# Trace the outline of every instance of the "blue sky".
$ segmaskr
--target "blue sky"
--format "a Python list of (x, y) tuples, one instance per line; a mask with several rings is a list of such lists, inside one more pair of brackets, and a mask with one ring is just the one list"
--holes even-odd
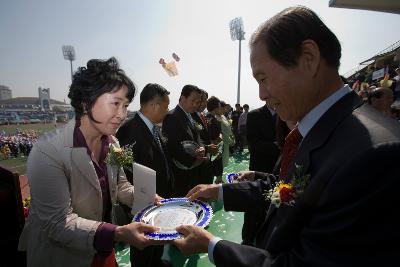
[[(51, 98), (69, 102), (67, 96), (70, 80), (69, 62), (63, 59), (61, 45), (74, 45), (77, 59), (73, 62), (74, 68), (85, 65), (90, 58), (106, 58), (114, 56), (120, 61), (121, 66), (132, 79), (140, 90), (149, 82), (159, 83), (171, 91), (171, 109), (176, 105), (181, 89), (187, 83), (195, 84), (231, 104), (236, 103), (238, 51), (238, 43), (230, 40), (228, 21), (238, 16), (242, 17), (246, 34), (242, 49), (241, 104), (248, 103), (252, 109), (264, 104), (258, 99), (257, 85), (252, 76), (249, 62), (248, 39), (252, 32), (263, 22), (286, 7), (297, 5), (304, 5), (314, 10), (338, 37), (342, 45), (342, 61), (340, 73), (345, 73), (353, 68), (360, 62), (379, 52), (400, 39), (400, 16), (395, 14), (328, 7), (328, 0), (293, 1), (285, 0), (255, 0), (241, 1), (235, 0), (203, 1), (187, 0), (160, 0), (156, 1), (120, 0), (113, 1), (99, 0), (70, 0), (66, 1), (52, 0), (3, 0), (0, 4), (0, 84), (8, 86), (13, 92), (13, 97), (26, 96), (37, 96), (38, 86), (51, 88)], [(178, 65), (179, 76), (169, 78), (157, 61), (162, 57), (169, 61), (173, 52), (179, 55), (181, 59)], [(134, 110), (138, 108), (140, 99), (136, 96), (129, 109)]]

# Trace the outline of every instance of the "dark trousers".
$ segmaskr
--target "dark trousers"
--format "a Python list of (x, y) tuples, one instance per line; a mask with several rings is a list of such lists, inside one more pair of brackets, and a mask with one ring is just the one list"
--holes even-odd
[(162, 266), (161, 258), (162, 258), (164, 246), (151, 246), (142, 250), (136, 249), (138, 248), (132, 247), (130, 249), (130, 256), (131, 266), (134, 267), (155, 267)]
[(222, 176), (223, 172), (223, 166), (222, 157), (216, 159), (212, 162), (213, 176)]
[(202, 183), (202, 181), (200, 177), (202, 164), (190, 170), (182, 170), (178, 168), (174, 165), (173, 170), (175, 181), (174, 186), (172, 190), (172, 197), (183, 197), (195, 186)]
[(265, 219), (266, 214), (266, 210), (265, 209), (261, 209), (253, 212), (245, 212), (244, 215), (244, 219), (242, 231), (242, 244), (252, 246), (256, 245), (255, 244), (255, 239), (259, 229), (262, 225)]
[(212, 163), (209, 158), (200, 165), (200, 173), (201, 171), (200, 179), (200, 183), (203, 184), (211, 184), (213, 183), (213, 179), (214, 177)]
[(236, 127), (232, 129), (233, 131), (234, 136), (235, 140), (235, 143), (233, 147), (233, 150), (236, 150), (241, 147), (241, 140), (238, 129), (237, 127)]
[(240, 142), (239, 147), (239, 151), (243, 151), (243, 149), (246, 145), (247, 147), (247, 132), (246, 125), (241, 125), (239, 130), (239, 136)]

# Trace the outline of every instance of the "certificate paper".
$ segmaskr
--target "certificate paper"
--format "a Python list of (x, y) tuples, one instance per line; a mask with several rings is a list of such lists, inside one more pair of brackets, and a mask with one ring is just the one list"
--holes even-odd
[(154, 204), (154, 200), (156, 192), (156, 171), (145, 166), (133, 162), (133, 168), (132, 175), (133, 173), (134, 193), (134, 200), (131, 212), (133, 215), (145, 208), (147, 206)]

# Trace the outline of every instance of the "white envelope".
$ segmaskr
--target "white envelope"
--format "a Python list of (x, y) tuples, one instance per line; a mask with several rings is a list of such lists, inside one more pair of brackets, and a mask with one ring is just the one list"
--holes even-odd
[(154, 203), (154, 199), (156, 192), (156, 171), (145, 166), (133, 162), (133, 168), (132, 175), (133, 173), (134, 195), (134, 200), (131, 212), (133, 215), (140, 211), (144, 208)]

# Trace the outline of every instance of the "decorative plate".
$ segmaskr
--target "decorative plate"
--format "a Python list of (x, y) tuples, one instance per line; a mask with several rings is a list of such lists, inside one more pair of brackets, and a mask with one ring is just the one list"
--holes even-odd
[(239, 181), (237, 179), (239, 175), (238, 173), (231, 173), (227, 175), (227, 182), (230, 183), (238, 183)]
[(145, 234), (148, 238), (156, 240), (171, 240), (180, 238), (183, 236), (174, 229), (181, 225), (189, 224), (205, 228), (209, 223), (213, 215), (213, 211), (210, 205), (199, 200), (190, 201), (186, 198), (171, 198), (169, 199), (165, 199), (160, 202), (164, 205), (161, 206), (151, 205), (145, 208), (134, 216), (133, 221), (136, 222), (141, 222), (155, 226), (160, 228), (160, 232), (148, 233)]
[(196, 151), (200, 146), (196, 142), (187, 140), (188, 141), (182, 141), (181, 143), (185, 151), (193, 156), (196, 156)]

